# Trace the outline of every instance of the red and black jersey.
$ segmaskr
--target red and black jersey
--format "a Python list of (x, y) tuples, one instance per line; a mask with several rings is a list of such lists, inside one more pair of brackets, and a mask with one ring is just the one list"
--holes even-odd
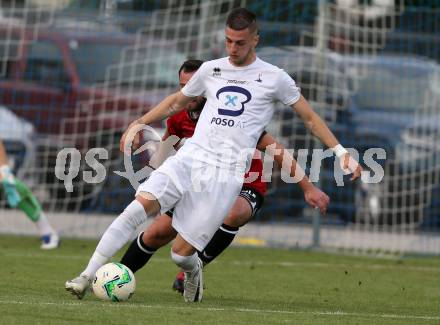
[[(174, 135), (180, 138), (189, 138), (193, 135), (197, 122), (197, 121), (191, 118), (187, 110), (184, 110), (167, 119), (167, 130), (169, 135)], [(249, 171), (245, 175), (245, 179), (253, 179), (254, 177), (249, 177), (249, 172), (258, 173), (258, 177), (253, 181), (249, 183), (244, 182), (243, 187), (244, 187), (253, 189), (263, 196), (265, 195), (267, 188), (266, 183), (261, 180), (263, 168), (263, 164), (259, 154), (255, 154), (253, 158)]]
[(184, 110), (180, 112), (167, 119), (167, 130), (170, 135), (174, 135), (180, 138), (180, 139), (185, 138), (189, 138), (193, 135), (197, 122), (196, 120), (191, 119), (187, 110)]
[[(263, 161), (262, 163), (260, 152), (256, 153), (252, 160), (251, 165), (248, 172), (246, 173), (244, 177), (245, 180), (243, 184), (243, 187), (250, 188), (252, 188), (263, 196), (265, 195), (267, 188), (267, 184), (261, 180), (263, 169)], [(258, 177), (254, 180), (253, 174), (250, 173), (258, 173)], [(245, 182), (248, 178), (254, 181), (250, 182)]]

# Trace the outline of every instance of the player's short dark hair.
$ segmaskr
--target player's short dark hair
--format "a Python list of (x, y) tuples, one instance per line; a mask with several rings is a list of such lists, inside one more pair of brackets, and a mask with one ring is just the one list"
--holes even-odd
[(257, 29), (256, 15), (252, 12), (245, 8), (236, 8), (231, 11), (228, 16), (226, 22), (226, 26), (234, 30), (240, 31), (248, 28), (251, 33), (255, 32), (258, 28)]
[(203, 61), (201, 60), (194, 59), (190, 59), (184, 62), (183, 63), (179, 69), (178, 74), (180, 77), (180, 73), (183, 71), (187, 73), (197, 71), (203, 63)]

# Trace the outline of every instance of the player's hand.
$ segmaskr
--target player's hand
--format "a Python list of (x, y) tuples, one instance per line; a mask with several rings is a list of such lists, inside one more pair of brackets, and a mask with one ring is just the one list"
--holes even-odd
[(349, 179), (352, 181), (360, 177), (363, 170), (361, 166), (356, 160), (351, 157), (349, 153), (346, 153), (343, 158), (340, 161), (342, 165), (341, 167), (346, 175), (351, 174), (353, 176)]
[(15, 179), (13, 174), (9, 166), (7, 165), (4, 165), (0, 166), (0, 182), (5, 183), (3, 184), (7, 183), (13, 185), (15, 185)]
[(312, 186), (312, 187), (304, 192), (305, 201), (312, 207), (320, 210), (321, 213), (324, 214), (326, 213), (328, 205), (329, 205), (330, 199), (325, 193), (318, 188), (314, 186)]
[(17, 191), (15, 178), (9, 166), (7, 165), (2, 165), (4, 166), (0, 166), (0, 182), (2, 185), (4, 189), (8, 203), (11, 207), (16, 207), (19, 203), (21, 200), (20, 194)]
[(131, 155), (131, 152), (139, 148), (140, 142), (139, 128), (140, 124), (136, 121), (133, 121), (127, 129), (122, 136), (120, 142), (120, 151), (125, 154), (127, 155)]

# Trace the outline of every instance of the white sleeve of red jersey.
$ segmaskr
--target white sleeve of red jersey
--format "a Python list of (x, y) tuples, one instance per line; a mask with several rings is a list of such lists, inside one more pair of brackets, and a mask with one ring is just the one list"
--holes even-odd
[(166, 140), (162, 141), (159, 142), (156, 147), (154, 153), (150, 159), (149, 164), (152, 167), (156, 169), (169, 157), (173, 156), (176, 152), (174, 146), (179, 143), (180, 139), (175, 135), (170, 135)]

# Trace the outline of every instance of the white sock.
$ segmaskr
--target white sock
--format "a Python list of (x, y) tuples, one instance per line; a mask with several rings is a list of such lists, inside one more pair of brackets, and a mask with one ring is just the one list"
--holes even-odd
[(42, 211), (41, 213), (38, 220), (35, 223), (37, 226), (40, 236), (42, 236), (50, 234), (54, 234), (56, 233), (50, 224), (46, 216)]
[(93, 278), (97, 270), (108, 261), (108, 257), (102, 256), (98, 251), (97, 253), (96, 249), (89, 261), (88, 265), (85, 270), (81, 273), (81, 276), (85, 276), (89, 279), (93, 280)]
[(186, 256), (182, 256), (178, 254), (171, 251), (171, 257), (172, 259), (176, 264), (178, 266), (185, 272), (191, 272), (195, 270), (198, 266), (198, 257), (197, 253), (192, 254), (194, 255)]
[(98, 244), (94, 253), (90, 259), (87, 268), (80, 274), (86, 276), (90, 279), (92, 279), (99, 268), (103, 265), (125, 244), (131, 239), (134, 232), (136, 231), (137, 227), (147, 220), (147, 215), (141, 203), (134, 199), (126, 208), (112, 223), (106, 230)]

